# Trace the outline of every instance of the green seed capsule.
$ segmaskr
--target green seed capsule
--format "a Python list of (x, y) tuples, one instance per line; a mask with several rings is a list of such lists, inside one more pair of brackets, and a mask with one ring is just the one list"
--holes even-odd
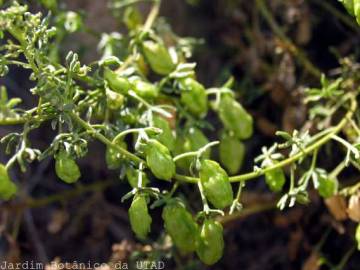
[(162, 117), (157, 115), (153, 115), (153, 126), (161, 129), (162, 131), (162, 133), (157, 136), (157, 140), (167, 147), (172, 152), (175, 146), (175, 138), (173, 134), (172, 130), (170, 127), (169, 122)]
[(110, 88), (112, 90), (118, 93), (122, 94), (126, 94), (129, 90), (131, 87), (131, 85), (127, 79), (118, 75), (117, 73), (108, 68), (105, 68), (104, 73), (104, 77), (106, 81), (107, 81)]
[(192, 252), (196, 249), (196, 244), (199, 232), (197, 223), (194, 220), (192, 216), (186, 209), (184, 205), (178, 201), (175, 200), (170, 202), (164, 207), (162, 215), (165, 224), (165, 228), (167, 232), (170, 236), (175, 245), (180, 251), (182, 253), (187, 253)]
[(8, 200), (15, 195), (17, 191), (17, 187), (16, 186), (11, 180), (9, 176), (6, 168), (5, 165), (1, 164), (0, 165), (0, 198), (4, 200)]
[(225, 134), (221, 137), (219, 148), (219, 150), (220, 160), (222, 164), (227, 170), (230, 174), (234, 174), (238, 172), (242, 166), (245, 154), (245, 147), (243, 143), (236, 138), (232, 136)]
[(136, 94), (141, 97), (147, 99), (153, 99), (157, 97), (159, 93), (159, 90), (154, 84), (143, 81), (137, 79), (132, 82), (133, 84), (133, 89)]
[(286, 181), (285, 175), (282, 169), (281, 168), (277, 168), (270, 171), (267, 171), (265, 174), (265, 179), (266, 183), (270, 189), (271, 190), (274, 192), (278, 192), (281, 191)]
[(208, 100), (205, 89), (202, 85), (192, 78), (189, 77), (181, 80), (180, 83), (181, 92), (181, 96), (180, 100), (181, 102), (187, 110), (196, 116), (201, 117), (207, 114), (208, 108)]
[(360, 224), (358, 224), (356, 230), (355, 234), (355, 238), (357, 242), (357, 249), (360, 250)]
[(151, 227), (152, 219), (148, 212), (148, 209), (146, 200), (145, 195), (137, 194), (134, 198), (128, 212), (130, 221), (131, 227), (133, 231), (139, 239), (145, 239), (150, 231)]
[(357, 23), (360, 24), (360, 1), (358, 0), (354, 0), (354, 12), (356, 19)]
[(354, 12), (354, 1), (352, 0), (341, 0), (341, 1), (345, 7), (348, 12), (352, 15), (354, 16), (355, 15)]
[(124, 97), (123, 95), (109, 89), (106, 90), (107, 104), (109, 109), (113, 110), (117, 110), (121, 108), (123, 106), (124, 102)]
[(360, 1), (358, 0), (340, 0), (340, 3), (341, 1), (350, 15), (355, 16), (355, 17), (359, 25), (360, 23)]
[(204, 160), (201, 162), (201, 166), (199, 174), (200, 176), (200, 180), (203, 186), (205, 195), (208, 200), (218, 209), (222, 209), (232, 204), (233, 200), (233, 191), (227, 174), (220, 166), (217, 162), (210, 160)]
[[(126, 172), (126, 176), (130, 185), (134, 188), (138, 187), (138, 183), (139, 175), (140, 171), (136, 169), (129, 168)], [(149, 182), (149, 180), (147, 176), (144, 172), (141, 172), (142, 176), (142, 187), (146, 187)]]
[(218, 110), (219, 116), (225, 128), (229, 130), (234, 132), (235, 136), (240, 139), (247, 139), (252, 136), (253, 132), (253, 121), (252, 116), (245, 111), (241, 104), (237, 102), (234, 98), (228, 95), (223, 95), (220, 102)]
[(224, 247), (223, 230), (222, 225), (218, 222), (213, 220), (207, 219), (202, 226), (199, 240), (197, 243), (196, 253), (202, 262), (208, 265), (211, 265), (215, 263), (220, 260), (223, 254)]
[[(186, 134), (187, 138), (188, 138), (188, 142), (186, 142), (190, 145), (186, 146), (186, 147), (190, 149), (189, 151), (196, 151), (203, 147), (204, 146), (209, 143), (209, 140), (208, 139), (200, 129), (196, 128), (190, 128)], [(203, 155), (204, 158), (209, 158), (211, 153), (211, 151), (209, 148)]]
[[(175, 155), (178, 155), (187, 152), (196, 151), (200, 149), (202, 147), (209, 143), (209, 141), (202, 131), (200, 129), (196, 128), (190, 128), (183, 134), (177, 137), (175, 143), (174, 151)], [(194, 158), (188, 157), (190, 158), (184, 158), (179, 160), (176, 164), (181, 168), (185, 170), (189, 169), (190, 166), (193, 159)], [(207, 159), (210, 158), (211, 153), (211, 149), (208, 149), (203, 155), (203, 157)]]
[(318, 185), (317, 189), (321, 197), (322, 196), (324, 198), (328, 198), (334, 196), (336, 193), (338, 188), (338, 184), (337, 180), (333, 178), (319, 177), (318, 180)]
[(65, 182), (70, 184), (75, 182), (80, 178), (81, 174), (78, 166), (74, 160), (65, 152), (61, 152), (56, 156), (55, 169), (56, 173), (59, 178)]
[(146, 60), (149, 64), (152, 70), (157, 73), (161, 75), (166, 75), (172, 72), (175, 68), (175, 64), (174, 64), (170, 55), (169, 52), (165, 46), (157, 42), (152, 41), (148, 40), (149, 41), (144, 41), (142, 44), (143, 53)]
[[(117, 169), (120, 167), (124, 160), (122, 156), (117, 150), (112, 147), (107, 146), (105, 156), (107, 167), (110, 169)], [(124, 149), (127, 149), (127, 146), (125, 142), (123, 141), (119, 142), (116, 143)]]
[(173, 160), (167, 147), (162, 144), (156, 140), (152, 139), (148, 141), (146, 149), (146, 161), (148, 166), (154, 175), (159, 179), (166, 180), (170, 180), (175, 174), (175, 164)]

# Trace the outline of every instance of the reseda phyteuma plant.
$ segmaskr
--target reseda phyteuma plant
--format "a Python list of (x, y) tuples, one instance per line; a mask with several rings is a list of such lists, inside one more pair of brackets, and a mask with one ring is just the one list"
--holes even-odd
[[(358, 188), (340, 189), (337, 177), (346, 166), (354, 166), (358, 169), (360, 131), (354, 115), (357, 111), (358, 77), (355, 68), (344, 63), (342, 76), (334, 82), (322, 76), (320, 88), (307, 90), (305, 101), (309, 106), (312, 131), (277, 132), (283, 141), (264, 149), (256, 161), (253, 172), (237, 175), (242, 165), (245, 153), (244, 141), (253, 135), (253, 118), (236, 99), (236, 94), (231, 89), (232, 79), (221, 87), (206, 89), (196, 80), (195, 63), (186, 62), (191, 55), (193, 40), (171, 35), (171, 42), (165, 42), (161, 33), (155, 25), (160, 5), (160, 1), (153, 1), (153, 6), (144, 24), (136, 9), (126, 2), (113, 1), (125, 9), (124, 15), (129, 31), (126, 39), (117, 33), (103, 34), (99, 47), (103, 58), (88, 65), (82, 65), (77, 54), (70, 51), (62, 62), (56, 43), (68, 33), (72, 33), (83, 27), (81, 16), (74, 12), (59, 11), (54, 21), (51, 16), (29, 13), (27, 6), (9, 0), (0, 12), (1, 47), (0, 74), (5, 77), (11, 64), (31, 71), (30, 79), (36, 85), (29, 91), (39, 99), (36, 108), (25, 110), (18, 107), (21, 100), (17, 98), (8, 99), (5, 87), (1, 88), (0, 125), (24, 125), (20, 133), (10, 133), (1, 139), (10, 157), (7, 163), (0, 165), (0, 196), (4, 201), (13, 198), (21, 188), (10, 179), (9, 171), (17, 163), (24, 172), (28, 163), (50, 157), (55, 158), (55, 170), (59, 179), (69, 184), (81, 181), (81, 170), (76, 163), (77, 159), (86, 155), (91, 140), (98, 140), (107, 147), (104, 156), (109, 169), (119, 171), (121, 176), (127, 179), (132, 189), (123, 199), (133, 199), (128, 213), (132, 229), (139, 239), (146, 239), (151, 228), (151, 207), (163, 207), (164, 228), (181, 254), (196, 252), (201, 261), (210, 265), (218, 261), (222, 256), (224, 245), (222, 224), (216, 220), (216, 216), (241, 210), (241, 192), (246, 182), (264, 175), (266, 183), (272, 191), (283, 193), (277, 205), (281, 209), (292, 207), (296, 203), (309, 203), (308, 190), (312, 185), (324, 199), (341, 193), (347, 196), (357, 194)], [(344, 160), (331, 173), (317, 166), (321, 147), (335, 141), (344, 151)], [(33, 149), (28, 134), (45, 122), (50, 122), (57, 134), (47, 149)], [(187, 210), (185, 202), (176, 196), (178, 186), (183, 184), (197, 185), (203, 209), (194, 215)], [(206, 117), (210, 109), (216, 112), (223, 128), (219, 133), (219, 141), (209, 142), (202, 130), (208, 125)], [(152, 186), (155, 181), (167, 181), (173, 185), (171, 191), (162, 191)], [(219, 145), (221, 167), (217, 161), (211, 160), (211, 150)], [(56, 9), (56, 1), (42, 1), (50, 9)], [(345, 128), (352, 129), (355, 136), (350, 137), (342, 133)], [(285, 167), (289, 168), (289, 185), (286, 185)], [(239, 188), (234, 197), (233, 186), (236, 182)], [(336, 122), (335, 116), (342, 115), (341, 121)], [(360, 242), (360, 226), (357, 231), (357, 238)]]

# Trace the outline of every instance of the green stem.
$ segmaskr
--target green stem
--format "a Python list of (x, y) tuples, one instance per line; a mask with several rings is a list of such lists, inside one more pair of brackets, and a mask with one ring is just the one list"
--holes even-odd
[(196, 151), (192, 151), (194, 152), (189, 152), (183, 153), (178, 155), (173, 158), (173, 161), (176, 162), (181, 159), (189, 157), (193, 157), (198, 155), (198, 152)]
[(256, 3), (259, 9), (259, 10), (267, 22), (272, 30), (282, 41), (283, 42), (288, 45), (289, 50), (299, 61), (310, 74), (317, 78), (321, 77), (321, 71), (308, 59), (306, 55), (301, 49), (296, 47), (294, 43), (287, 37), (279, 25), (278, 25), (273, 16), (264, 2), (264, 0), (256, 0)]
[[(150, 11), (146, 21), (144, 25), (143, 30), (145, 32), (149, 31), (154, 23), (159, 13), (160, 9), (161, 2), (160, 0), (156, 0)], [(124, 62), (116, 71), (117, 73), (121, 73), (123, 71), (131, 64), (134, 59), (134, 55), (132, 54), (126, 58)]]
[(351, 257), (356, 250), (356, 246), (355, 245), (349, 249), (345, 254), (338, 265), (333, 269), (335, 270), (342, 270), (344, 268)]
[(157, 0), (152, 7), (152, 9), (150, 11), (146, 21), (143, 28), (143, 31), (149, 31), (154, 23), (159, 13), (160, 9), (161, 1), (159, 0)]
[(135, 155), (129, 152), (120, 146), (112, 142), (96, 130), (88, 123), (82, 119), (76, 114), (74, 112), (70, 112), (69, 114), (73, 120), (81, 126), (90, 133), (93, 137), (97, 139), (106, 145), (115, 149), (121, 154), (137, 164), (144, 162), (142, 159)]
[[(312, 144), (307, 147), (297, 154), (292, 156), (273, 165), (253, 172), (247, 173), (240, 175), (230, 177), (230, 182), (238, 182), (250, 180), (258, 177), (264, 174), (269, 171), (287, 166), (302, 158), (306, 155), (310, 154), (333, 138), (333, 136), (341, 131), (349, 120), (351, 119), (357, 107), (357, 103), (354, 97), (351, 101), (350, 109), (339, 123), (335, 127), (331, 128), (331, 132), (328, 133)], [(191, 183), (197, 183), (198, 178), (180, 175), (176, 175), (175, 178), (180, 181)]]
[(207, 90), (206, 91), (206, 95), (209, 95), (222, 93), (226, 94), (225, 93), (234, 95), (234, 92), (231, 90), (227, 88), (211, 88)]
[[(330, 140), (331, 140), (333, 136), (341, 131), (347, 123), (352, 117), (357, 106), (355, 98), (352, 98), (351, 101), (350, 109), (340, 122), (334, 127), (329, 129), (329, 132), (319, 132), (325, 136), (321, 137), (314, 135), (320, 139), (307, 147), (301, 152), (295, 155), (266, 168), (256, 171), (235, 176), (229, 178), (231, 182), (238, 182), (250, 180), (258, 177), (264, 174), (269, 171), (287, 166), (309, 154), (319, 148)], [(104, 136), (99, 133), (92, 127), (86, 122), (79, 117), (79, 116), (72, 112), (70, 114), (73, 119), (77, 123), (92, 134), (95, 138), (107, 145), (116, 149), (122, 154), (128, 157), (128, 158), (136, 163), (144, 162), (142, 159), (120, 147), (119, 145), (114, 144)], [(197, 184), (199, 179), (199, 178), (177, 174), (173, 177), (179, 181), (188, 183)], [(24, 123), (28, 120), (25, 118), (18, 119), (6, 119), (0, 120), (0, 125), (7, 123), (11, 123), (16, 124)]]
[(201, 197), (201, 198), (203, 205), (203, 209), (206, 214), (208, 214), (210, 209), (205, 195), (203, 186), (201, 182), (202, 181), (198, 181), (197, 183)]
[(343, 161), (339, 163), (336, 167), (329, 175), (330, 179), (331, 177), (332, 179), (337, 177), (346, 166), (347, 165), (345, 161)]
[(129, 96), (130, 96), (137, 100), (138, 101), (150, 110), (154, 112), (156, 112), (160, 114), (166, 118), (171, 118), (172, 116), (172, 114), (167, 112), (167, 111), (160, 108), (152, 105), (150, 104), (142, 98), (135, 93), (134, 91), (130, 90), (129, 92)]
[(237, 208), (237, 207), (240, 203), (240, 199), (243, 187), (245, 186), (245, 183), (244, 182), (240, 182), (239, 184), (237, 193), (232, 205), (231, 206), (229, 214), (230, 214), (230, 215), (234, 213)]
[[(17, 125), (24, 124), (29, 121), (36, 122), (41, 122), (51, 117), (43, 117), (43, 118), (38, 115), (33, 116), (31, 115), (39, 110), (39, 107), (37, 106), (35, 107), (24, 112), (25, 113), (21, 116), (13, 117), (8, 117), (0, 119), (0, 126), (13, 125)], [(50, 104), (48, 103), (45, 103), (41, 104), (41, 110), (42, 110)]]
[(154, 127), (147, 127), (145, 128), (136, 128), (128, 129), (118, 134), (113, 140), (113, 142), (115, 142), (122, 139), (125, 136), (132, 133), (138, 133), (142, 131), (146, 132), (147, 131), (152, 131), (157, 132), (161, 131), (161, 129)]
[(188, 157), (198, 156), (199, 157), (204, 154), (207, 150), (213, 146), (217, 145), (221, 142), (217, 141), (213, 141), (200, 148), (199, 150), (190, 152), (183, 153), (174, 157), (173, 160), (175, 162), (181, 159)]
[(16, 125), (20, 125), (25, 123), (26, 121), (27, 123), (27, 119), (23, 117), (13, 117), (11, 118), (6, 118), (0, 119), (0, 126)]
[(327, 1), (319, 0), (315, 0), (314, 2), (332, 14), (336, 17), (342, 22), (356, 32), (359, 32), (359, 28), (355, 21), (349, 16), (341, 12)]

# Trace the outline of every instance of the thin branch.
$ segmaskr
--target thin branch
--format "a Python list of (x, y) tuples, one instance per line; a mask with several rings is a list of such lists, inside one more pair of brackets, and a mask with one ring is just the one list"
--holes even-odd
[(309, 60), (304, 51), (299, 48), (292, 42), (290, 38), (288, 38), (281, 28), (277, 23), (265, 3), (264, 0), (256, 0), (256, 3), (259, 9), (259, 10), (267, 22), (272, 30), (278, 37), (282, 41), (287, 44), (290, 51), (299, 61), (310, 74), (317, 78), (320, 78), (322, 72)]

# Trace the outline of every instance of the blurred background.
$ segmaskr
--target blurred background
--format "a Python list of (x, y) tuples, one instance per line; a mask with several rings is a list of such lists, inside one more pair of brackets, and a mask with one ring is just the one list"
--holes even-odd
[[(162, 3), (160, 14), (177, 35), (194, 38), (195, 50), (193, 61), (198, 63), (196, 68), (199, 81), (207, 87), (223, 84), (232, 74), (235, 79), (235, 90), (243, 104), (255, 118), (256, 133), (246, 144), (247, 152), (243, 172), (252, 170), (253, 160), (260, 152), (261, 146), (273, 144), (276, 130), (290, 131), (306, 126), (307, 110), (302, 101), (304, 87), (318, 85), (321, 72), (336, 77), (340, 63), (347, 56), (355, 62), (359, 55), (360, 29), (337, 0), (279, 0), (257, 1), (235, 0), (167, 0)], [(172, 253), (167, 240), (162, 233), (161, 210), (155, 210), (151, 243), (138, 243), (131, 231), (127, 215), (129, 202), (121, 203), (119, 199), (130, 190), (129, 185), (120, 181), (104, 181), (102, 185), (96, 185), (98, 179), (110, 180), (119, 178), (117, 174), (106, 169), (103, 146), (95, 142), (90, 147), (88, 156), (79, 161), (83, 176), (81, 185), (74, 189), (56, 179), (53, 160), (49, 159), (33, 165), (25, 174), (12, 172), (16, 181), (26, 183), (26, 193), (11, 203), (0, 203), (0, 259), (8, 261), (34, 260), (45, 263), (53, 261), (87, 261), (102, 262), (131, 261), (144, 257), (165, 260), (166, 269), (207, 269), (195, 257), (182, 258)], [(224, 220), (225, 236), (225, 254), (221, 261), (209, 269), (286, 270), (292, 269), (313, 270), (330, 268), (317, 266), (314, 262), (321, 254), (337, 270), (359, 270), (360, 256), (354, 249), (351, 223), (336, 221), (316, 194), (311, 194), (311, 205), (297, 207), (281, 212), (275, 209), (276, 196), (269, 192), (264, 181), (250, 181), (243, 196), (244, 211)], [(62, 44), (63, 58), (69, 50), (78, 52), (82, 62), (88, 63), (99, 58), (98, 43), (103, 32), (124, 32), (121, 14), (116, 8), (109, 8), (110, 1), (65, 0), (60, 3), (68, 9), (79, 12), (84, 19), (86, 30), (72, 34), (64, 39)], [(12, 68), (8, 77), (1, 79), (1, 84), (6, 85), (10, 95), (23, 98), (23, 108), (31, 108), (34, 104), (33, 95), (28, 91), (32, 86), (26, 71)], [(30, 135), (35, 147), (42, 149), (51, 142), (54, 135), (48, 123)], [(182, 186), (180, 191), (196, 201), (198, 195), (190, 187)], [(28, 1), (31, 11), (40, 11), (44, 8), (36, 1)], [(326, 167), (336, 164), (336, 153), (328, 156)], [(0, 137), (17, 127), (0, 127)], [(149, 4), (141, 3), (138, 8), (145, 14), (149, 11)], [(2, 162), (8, 159), (1, 148), (0, 157)], [(37, 199), (32, 203), (26, 203), (26, 198), (30, 196)]]

